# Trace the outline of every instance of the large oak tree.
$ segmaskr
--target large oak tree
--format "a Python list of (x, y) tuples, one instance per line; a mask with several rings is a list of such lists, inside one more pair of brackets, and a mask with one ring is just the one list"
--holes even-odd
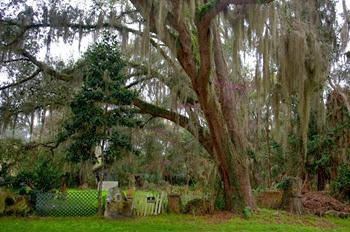
[[(170, 120), (186, 129), (193, 134), (217, 163), (223, 184), (227, 209), (240, 211), (246, 206), (256, 208), (251, 186), (247, 151), (253, 147), (248, 140), (247, 100), (246, 91), (249, 86), (253, 86), (258, 96), (256, 113), (261, 114), (271, 109), (264, 101), (271, 101), (275, 128), (279, 131), (281, 117), (288, 122), (283, 125), (284, 136), (281, 136), (281, 143), (286, 140), (291, 129), (292, 105), (296, 102), (300, 121), (297, 134), (302, 141), (298, 153), (299, 174), (303, 176), (306, 150), (308, 121), (311, 107), (317, 108), (323, 102), (321, 93), (329, 68), (328, 61), (322, 52), (329, 49), (318, 36), (317, 29), (324, 20), (331, 22), (324, 28), (330, 41), (337, 40), (334, 34), (334, 5), (331, 1), (323, 3), (311, 0), (303, 1), (278, 1), (274, 4), (271, 0), (213, 0), (209, 1), (183, 0), (164, 1), (150, 0), (130, 0), (117, 3), (110, 1), (96, 3), (90, 12), (74, 8), (59, 1), (48, 4), (44, 2), (37, 3), (40, 9), (25, 6), (17, 16), (10, 12), (1, 18), (1, 38), (2, 64), (28, 62), (32, 64), (32, 73), (14, 83), (0, 88), (4, 90), (18, 86), (37, 77), (41, 72), (64, 82), (71, 82), (75, 73), (71, 70), (58, 70), (51, 64), (39, 60), (35, 55), (41, 45), (38, 41), (45, 40), (47, 45), (60, 38), (68, 41), (78, 34), (80, 39), (90, 32), (95, 32), (95, 37), (102, 28), (108, 28), (119, 32), (122, 51), (126, 54), (130, 84), (124, 87), (133, 88), (156, 78), (165, 88), (165, 93), (170, 93), (176, 99), (172, 107), (159, 104), (157, 97), (153, 102), (146, 101), (140, 98), (133, 101), (133, 105), (142, 112)], [(244, 74), (242, 56), (243, 51), (249, 51), (255, 65), (255, 74), (253, 78), (243, 78)], [(2, 7), (15, 9), (17, 5), (10, 4)], [(159, 91), (155, 91), (154, 95), (159, 95)]]

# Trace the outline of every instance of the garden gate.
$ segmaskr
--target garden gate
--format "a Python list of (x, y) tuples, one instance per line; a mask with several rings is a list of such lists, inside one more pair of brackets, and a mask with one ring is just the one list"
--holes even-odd
[(150, 215), (158, 215), (164, 212), (165, 202), (166, 198), (166, 194), (162, 192), (161, 193), (157, 192), (136, 192), (134, 196), (133, 197), (133, 209), (134, 215), (139, 215), (143, 216)]

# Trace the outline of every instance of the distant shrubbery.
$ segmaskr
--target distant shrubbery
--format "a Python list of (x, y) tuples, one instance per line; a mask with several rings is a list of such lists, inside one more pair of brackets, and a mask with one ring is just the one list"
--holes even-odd
[[(37, 194), (41, 192), (56, 191), (60, 186), (62, 181), (63, 173), (62, 165), (58, 161), (53, 159), (45, 150), (33, 148), (29, 144), (25, 145), (23, 141), (19, 139), (6, 138), (0, 140), (0, 186), (8, 192), (21, 196), (26, 201), (22, 200), (27, 204), (35, 207), (36, 198)], [(19, 209), (8, 209), (14, 211), (19, 212)]]
[(34, 188), (43, 192), (49, 191), (55, 189), (59, 188), (59, 179), (62, 174), (60, 169), (57, 168), (54, 163), (50, 162), (51, 161), (44, 159), (40, 159), (42, 160), (39, 160), (36, 166), (29, 170), (25, 170), (18, 173), (17, 177), (17, 181), (25, 183), (33, 188)]
[(333, 189), (339, 193), (341, 197), (348, 201), (350, 200), (350, 166), (344, 165), (343, 165), (338, 168), (338, 175), (337, 179), (333, 184)]

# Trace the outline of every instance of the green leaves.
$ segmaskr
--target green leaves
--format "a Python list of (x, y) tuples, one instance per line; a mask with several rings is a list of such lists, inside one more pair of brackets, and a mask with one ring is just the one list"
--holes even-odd
[(350, 166), (348, 165), (340, 165), (342, 166), (338, 167), (338, 175), (336, 180), (333, 184), (333, 188), (339, 192), (340, 194), (345, 196), (346, 200), (350, 200)]
[(105, 35), (102, 42), (96, 44), (86, 52), (84, 58), (86, 65), (86, 71), (87, 77), (84, 82), (84, 86), (88, 88), (101, 88), (102, 90), (107, 88), (111, 88), (110, 90), (121, 88), (125, 83), (126, 79), (121, 73), (121, 72), (125, 65), (123, 60), (119, 57), (121, 56), (118, 50), (118, 45), (116, 42), (116, 38), (111, 36)]
[(22, 181), (35, 187), (35, 189), (45, 192), (59, 187), (59, 179), (62, 174), (61, 172), (54, 163), (49, 160), (45, 159), (41, 159), (34, 168), (23, 171), (20, 172), (16, 178), (17, 178), (17, 182), (21, 182)]
[(126, 79), (122, 73), (124, 63), (118, 50), (118, 45), (115, 38), (106, 34), (101, 43), (97, 43), (93, 46), (85, 53), (83, 62), (85, 75), (82, 89), (76, 95), (70, 105), (72, 116), (65, 122), (64, 129), (59, 136), (59, 140), (63, 141), (70, 137), (72, 138), (72, 142), (67, 151), (67, 158), (75, 163), (84, 160), (95, 159), (94, 148), (102, 141), (109, 145), (103, 150), (106, 160), (112, 160), (120, 155), (125, 150), (132, 150), (131, 141), (130, 137), (125, 132), (124, 127), (135, 127), (140, 123), (134, 118), (134, 114), (123, 107), (130, 104), (138, 94), (125, 88)]
[(243, 210), (245, 218), (247, 219), (251, 218), (252, 214), (251, 209), (249, 206), (246, 206)]

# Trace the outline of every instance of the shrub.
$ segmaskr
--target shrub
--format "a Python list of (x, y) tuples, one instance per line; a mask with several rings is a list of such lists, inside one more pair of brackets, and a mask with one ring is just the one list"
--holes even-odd
[(243, 210), (244, 215), (246, 219), (249, 219), (250, 218), (252, 214), (251, 209), (249, 206), (246, 206)]
[(350, 166), (344, 165), (343, 165), (338, 168), (338, 176), (336, 180), (333, 184), (333, 190), (339, 194), (339, 196), (345, 200), (349, 201), (350, 199)]
[(225, 205), (225, 200), (224, 196), (221, 195), (219, 196), (215, 199), (215, 209), (221, 211), (225, 209), (226, 203)]
[(4, 138), (6, 139), (0, 139), (0, 186), (11, 187), (15, 181), (15, 177), (9, 174), (12, 172), (14, 173), (23, 166), (24, 163), (28, 160), (30, 156), (30, 152), (26, 150), (24, 145), (22, 141), (18, 139)]
[(190, 214), (192, 214), (198, 216), (207, 214), (212, 212), (212, 208), (210, 202), (207, 200), (196, 198), (197, 199), (190, 200), (185, 206), (184, 212)]
[(37, 166), (30, 170), (25, 170), (20, 172), (17, 176), (17, 183), (23, 182), (35, 189), (44, 192), (50, 191), (59, 187), (59, 181), (60, 177), (62, 174), (61, 172), (54, 163), (49, 161), (50, 160), (41, 159), (43, 160), (39, 160)]

